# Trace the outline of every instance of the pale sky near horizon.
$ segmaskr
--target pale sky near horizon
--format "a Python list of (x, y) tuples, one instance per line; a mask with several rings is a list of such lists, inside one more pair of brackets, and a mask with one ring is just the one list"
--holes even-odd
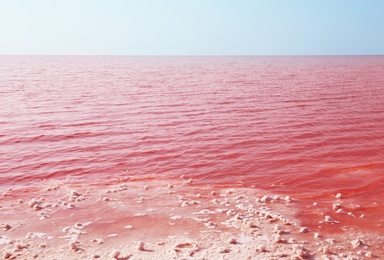
[(28, 54), (35, 55), (211, 55), (384, 55), (384, 0), (378, 0), (158, 0), (0, 0), (0, 55)]

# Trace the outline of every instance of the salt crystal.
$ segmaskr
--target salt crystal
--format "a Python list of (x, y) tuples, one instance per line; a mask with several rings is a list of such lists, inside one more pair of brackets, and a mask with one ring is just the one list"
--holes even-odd
[(70, 240), (69, 245), (72, 250), (77, 250), (78, 249), (77, 244), (75, 241), (71, 241)]
[(364, 246), (365, 245), (364, 241), (361, 240), (357, 238), (355, 240), (351, 241), (351, 243), (353, 247), (353, 248), (357, 248), (361, 246)]
[(96, 238), (91, 241), (98, 244), (103, 244), (104, 242), (104, 240), (99, 238)]
[(337, 193), (335, 197), (338, 199), (340, 199), (344, 196), (340, 193)]
[(34, 198), (29, 202), (28, 206), (32, 208), (36, 205), (41, 203), (41, 201), (39, 199), (35, 198)]
[(281, 230), (281, 226), (278, 224), (277, 223), (274, 227), (274, 231), (278, 231)]
[(206, 223), (205, 222), (205, 226), (207, 226), (209, 228), (213, 228), (217, 227), (217, 224), (211, 221), (210, 221)]
[(76, 196), (80, 196), (81, 195), (78, 191), (74, 190), (70, 190), (69, 193), (71, 195)]
[(62, 230), (62, 232), (69, 232), (70, 231), (70, 227), (64, 227)]
[(43, 243), (39, 244), (39, 247), (42, 248), (46, 248), (47, 246), (47, 244), (46, 243)]
[(329, 215), (325, 216), (325, 222), (332, 223), (340, 223), (340, 222), (333, 219), (329, 216), (327, 216)]
[(119, 252), (121, 251), (115, 251), (117, 250), (113, 251), (111, 255), (113, 257), (111, 258), (118, 259), (121, 253)]
[(264, 203), (267, 202), (271, 202), (272, 200), (272, 198), (270, 196), (266, 195), (265, 195), (259, 200)]
[(262, 245), (258, 245), (256, 249), (257, 252), (267, 252), (266, 247), (265, 245), (261, 244)]
[(248, 222), (247, 225), (249, 228), (257, 228), (257, 225), (251, 222)]
[(43, 207), (39, 204), (35, 204), (33, 207), (34, 210), (37, 211), (42, 209)]
[(144, 245), (145, 245), (143, 241), (139, 241), (137, 244), (137, 249), (141, 251), (142, 251), (146, 250), (144, 249)]
[(238, 220), (243, 220), (245, 218), (243, 214), (239, 213), (238, 212), (235, 216), (235, 219)]
[(330, 254), (331, 252), (329, 247), (328, 246), (324, 246), (322, 249), (322, 252), (325, 254)]
[(229, 216), (233, 216), (236, 215), (236, 210), (232, 209), (229, 210), (225, 213)]
[(13, 254), (7, 251), (6, 251), (4, 252), (3, 253), (3, 259), (7, 259), (11, 258), (12, 255)]
[(373, 253), (370, 251), (369, 251), (365, 253), (365, 256), (368, 257), (373, 257)]
[(229, 253), (231, 250), (228, 248), (223, 247), (219, 247), (218, 249), (218, 253)]
[(299, 259), (308, 258), (312, 255), (311, 254), (308, 250), (302, 249), (298, 249), (296, 252), (296, 254), (300, 257), (302, 257)]
[(237, 243), (236, 239), (232, 237), (233, 238), (230, 238), (228, 242), (231, 244), (237, 244)]
[(339, 209), (341, 208), (341, 204), (339, 203), (335, 203), (337, 204), (333, 204), (333, 208), (334, 210)]
[(276, 234), (274, 237), (274, 241), (275, 243), (279, 243), (283, 242), (283, 240), (280, 234)]
[(299, 231), (299, 233), (308, 233), (310, 231), (309, 228), (305, 227), (302, 227)]
[(42, 215), (40, 218), (40, 220), (44, 220), (48, 218), (48, 216), (46, 215)]
[(12, 227), (8, 224), (2, 224), (2, 229), (5, 231), (7, 231), (11, 229)]
[(79, 223), (75, 223), (75, 227), (79, 229), (85, 228), (84, 227), (84, 225), (83, 224), (78, 222)]
[(301, 244), (293, 244), (292, 247), (292, 252), (295, 252), (300, 249), (303, 249), (303, 245)]

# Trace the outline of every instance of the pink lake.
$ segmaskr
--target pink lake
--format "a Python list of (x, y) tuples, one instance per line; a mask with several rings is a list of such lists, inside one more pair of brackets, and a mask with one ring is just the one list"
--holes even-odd
[[(327, 210), (338, 192), (342, 193), (355, 214), (364, 214), (367, 218), (362, 221), (340, 215), (342, 221), (353, 228), (375, 232), (384, 235), (384, 208), (383, 199), (384, 192), (384, 56), (341, 56), (195, 57), (64, 56), (0, 56), (0, 191), (26, 189), (36, 186), (42, 179), (59, 180), (70, 183), (106, 182), (123, 175), (141, 179), (172, 179), (184, 175), (193, 179), (196, 186), (209, 184), (220, 187), (254, 187), (272, 193), (289, 195), (300, 199), (300, 216), (304, 223), (310, 224), (316, 214), (309, 207), (314, 201)], [(329, 231), (342, 233), (342, 228), (331, 226)]]

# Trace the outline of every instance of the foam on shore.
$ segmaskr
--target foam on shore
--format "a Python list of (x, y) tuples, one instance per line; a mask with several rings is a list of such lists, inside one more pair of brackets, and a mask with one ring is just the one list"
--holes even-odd
[[(333, 234), (328, 227), (343, 225), (337, 215), (342, 208), (342, 194), (335, 194), (335, 202), (330, 210), (335, 214), (317, 213), (322, 219), (314, 218), (312, 225), (303, 226), (297, 206), (301, 200), (280, 194), (268, 194), (255, 188), (229, 187), (214, 187), (207, 185), (200, 185), (184, 177), (173, 180), (134, 180), (127, 178), (121, 178), (105, 184), (91, 184), (83, 185), (44, 181), (40, 187), (5, 191), (0, 198), (0, 248), (4, 259), (166, 259), (364, 259), (383, 256), (384, 239), (378, 235), (349, 230), (341, 233)], [(315, 212), (317, 203), (314, 201), (313, 207)]]

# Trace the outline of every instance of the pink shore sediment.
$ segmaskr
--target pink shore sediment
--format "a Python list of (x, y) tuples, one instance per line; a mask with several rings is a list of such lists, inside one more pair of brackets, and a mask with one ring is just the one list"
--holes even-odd
[(152, 180), (132, 180), (124, 177), (108, 184), (79, 185), (64, 183), (43, 181), (40, 187), (4, 191), (0, 201), (0, 247), (3, 259), (177, 259), (362, 259), (379, 258), (383, 256), (384, 239), (378, 235), (351, 230), (341, 233), (321, 232), (321, 227), (342, 225), (336, 211), (343, 208), (342, 195), (335, 195), (335, 202), (332, 209), (336, 214), (326, 215), (319, 212), (322, 220), (314, 219), (312, 226), (320, 228), (314, 231), (311, 226), (304, 226), (300, 219), (297, 205), (301, 200), (278, 194), (268, 194), (254, 188), (228, 188), (197, 185), (185, 178), (170, 181)]

